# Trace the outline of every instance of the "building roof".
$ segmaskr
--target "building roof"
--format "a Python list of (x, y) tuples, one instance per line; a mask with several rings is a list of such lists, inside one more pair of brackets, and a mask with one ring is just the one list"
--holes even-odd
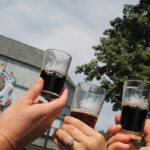
[(2, 54), (3, 55), (19, 61), (29, 64), (36, 67), (41, 68), (43, 56), (44, 56), (44, 51), (41, 50), (37, 48), (35, 48), (26, 44), (22, 43), (12, 39), (8, 38), (4, 36), (0, 35), (0, 54)]
[[(33, 66), (39, 68), (41, 68), (43, 60), (44, 52), (45, 51), (28, 45), (12, 39), (4, 36), (2, 35), (0, 35), (0, 54), (16, 60)], [(67, 76), (67, 80), (75, 87), (75, 85), (74, 83), (69, 76)]]

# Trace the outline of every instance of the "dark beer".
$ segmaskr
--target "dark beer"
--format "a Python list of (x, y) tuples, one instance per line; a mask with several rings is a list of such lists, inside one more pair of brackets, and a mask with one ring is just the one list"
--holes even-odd
[(125, 103), (124, 105), (123, 103), (122, 110), (122, 114), (121, 121), (122, 129), (135, 132), (142, 132), (144, 120), (146, 119), (148, 113), (148, 109), (141, 107), (141, 106), (129, 104)]
[(42, 96), (49, 101), (49, 100), (53, 99), (58, 98), (60, 94), (65, 82), (66, 76), (59, 73), (55, 71), (48, 71), (48, 72), (44, 69), (42, 69), (40, 77), (41, 76), (43, 78), (44, 82), (43, 91), (42, 89), (41, 96)]
[(70, 116), (71, 114), (71, 116), (76, 118), (80, 120), (88, 125), (93, 128), (94, 128), (97, 120), (98, 116), (92, 113), (77, 109), (72, 109), (71, 112)]

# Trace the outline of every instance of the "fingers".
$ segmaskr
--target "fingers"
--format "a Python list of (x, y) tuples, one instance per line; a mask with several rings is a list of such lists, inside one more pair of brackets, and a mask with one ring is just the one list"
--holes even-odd
[(21, 99), (25, 100), (26, 101), (31, 102), (32, 105), (32, 103), (40, 94), (43, 87), (43, 79), (39, 77), (40, 78), (37, 78), (35, 82), (34, 82), (30, 88)]
[(139, 143), (130, 141), (129, 146), (130, 146), (130, 150), (138, 150), (138, 144)]
[(126, 143), (130, 142), (131, 138), (130, 136), (122, 134), (118, 134), (110, 138), (107, 142), (107, 144), (108, 146), (116, 142), (119, 142)]
[(109, 138), (110, 138), (116, 134), (116, 133), (120, 132), (122, 127), (121, 128), (120, 122), (121, 118), (121, 114), (116, 114), (115, 117), (115, 121), (117, 125), (114, 125), (108, 128), (107, 135), (107, 140), (109, 140)]
[(116, 114), (115, 116), (115, 120), (116, 124), (120, 124), (121, 118), (121, 114)]
[(120, 124), (121, 118), (121, 114), (116, 114), (115, 119), (115, 121), (117, 125), (112, 126), (108, 128), (107, 135), (107, 140), (108, 150), (129, 150), (131, 146), (132, 145), (128, 144), (130, 142), (131, 138), (130, 136), (121, 134), (116, 134), (121, 131), (122, 126)]
[(93, 135), (97, 133), (97, 131), (96, 131), (92, 128), (87, 125), (81, 121), (75, 118), (70, 116), (66, 116), (65, 118), (64, 116), (64, 123), (67, 124), (75, 126), (75, 127), (80, 129), (84, 134), (88, 136)]
[(53, 111), (57, 109), (59, 110), (60, 109), (64, 107), (65, 107), (66, 103), (67, 103), (68, 95), (68, 89), (66, 88), (64, 88), (60, 97), (59, 98), (52, 101), (48, 103), (44, 103), (43, 106), (45, 104), (46, 105), (45, 110), (45, 111), (49, 112), (51, 108), (51, 111)]
[(129, 150), (130, 148), (131, 147), (127, 144), (121, 143), (122, 142), (118, 142), (114, 143), (108, 147), (108, 150)]
[(144, 138), (146, 143), (146, 147), (150, 147), (150, 119), (146, 119), (145, 123), (144, 124), (144, 132), (143, 130), (144, 134)]
[(109, 126), (107, 133), (107, 140), (108, 140), (117, 133), (120, 132), (122, 127), (120, 126), (122, 125), (114, 125), (110, 127)]
[(63, 124), (61, 128), (62, 130), (66, 132), (74, 139), (79, 142), (81, 142), (85, 143), (89, 140), (87, 140), (87, 136), (81, 131), (74, 126), (72, 125)]
[(61, 110), (66, 104), (68, 97), (68, 90), (69, 89), (65, 88), (64, 89), (62, 92), (61, 96), (57, 99), (54, 100), (50, 102), (38, 104), (37, 105), (33, 105), (33, 109), (31, 110), (35, 109), (35, 110), (38, 114), (39, 115), (48, 115), (52, 113), (54, 114), (58, 114), (54, 116), (57, 117), (57, 116), (60, 112)]
[[(81, 144), (76, 141), (74, 141), (72, 146), (69, 146), (68, 143), (68, 139), (72, 139), (72, 138), (68, 133), (61, 129), (59, 129), (55, 131), (52, 137), (52, 138), (54, 142), (61, 150), (65, 150), (72, 149), (77, 150), (81, 148), (81, 145), (83, 144)], [(78, 148), (79, 146), (80, 148)]]
[(64, 132), (60, 129), (58, 129), (53, 133), (52, 138), (54, 142), (61, 150), (65, 150), (66, 149), (65, 144), (67, 144), (66, 138), (65, 140), (64, 137), (69, 138), (71, 137), (67, 134), (65, 133), (67, 132)]
[(57, 129), (59, 130), (56, 130), (55, 134), (58, 139), (62, 141), (66, 146), (67, 144), (67, 142), (70, 137), (71, 139), (71, 136), (67, 133), (61, 129)]
[(41, 100), (37, 99), (34, 101), (33, 100), (33, 104), (38, 104), (43, 103)]
[(52, 137), (54, 142), (59, 148), (61, 150), (67, 150), (67, 149), (63, 143), (56, 137), (54, 138)]
[[(95, 134), (91, 136), (90, 135), (88, 136), (83, 133), (80, 129), (75, 127), (75, 126), (69, 124), (65, 124), (63, 125), (62, 125), (61, 129), (71, 136), (76, 142), (75, 142), (73, 146), (74, 146), (74, 149), (76, 146), (76, 150), (80, 149), (82, 150), (81, 146), (82, 147), (84, 148), (82, 149), (91, 150), (96, 150), (100, 148), (100, 149), (104, 150), (106, 149), (105, 146), (105, 139), (101, 134), (96, 131), (95, 132)], [(64, 138), (66, 138), (65, 134), (63, 137)], [(94, 129), (92, 129), (93, 130), (94, 132)], [(89, 132), (91, 131), (86, 131)], [(80, 148), (77, 148), (78, 147)]]

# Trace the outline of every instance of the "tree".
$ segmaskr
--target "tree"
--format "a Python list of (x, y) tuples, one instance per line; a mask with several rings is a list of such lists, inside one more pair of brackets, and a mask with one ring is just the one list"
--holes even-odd
[(105, 30), (103, 34), (104, 36), (100, 39), (100, 43), (96, 46), (93, 47), (95, 54), (95, 58), (91, 60), (88, 64), (84, 64), (76, 67), (76, 73), (84, 73), (86, 76), (85, 81), (91, 81), (95, 78), (101, 85), (101, 86), (107, 90), (106, 102), (110, 102), (113, 103), (113, 110), (117, 111), (117, 110), (121, 108), (121, 104), (123, 84), (125, 80), (130, 79), (134, 79), (148, 81), (150, 80), (150, 0), (140, 0), (137, 5), (124, 5), (123, 14), (123, 18), (116, 18), (109, 22), (112, 28)]

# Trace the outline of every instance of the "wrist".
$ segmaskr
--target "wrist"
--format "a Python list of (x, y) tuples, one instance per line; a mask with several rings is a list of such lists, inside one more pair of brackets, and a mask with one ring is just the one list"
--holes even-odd
[(0, 150), (14, 150), (14, 147), (6, 137), (1, 134), (0, 135)]

